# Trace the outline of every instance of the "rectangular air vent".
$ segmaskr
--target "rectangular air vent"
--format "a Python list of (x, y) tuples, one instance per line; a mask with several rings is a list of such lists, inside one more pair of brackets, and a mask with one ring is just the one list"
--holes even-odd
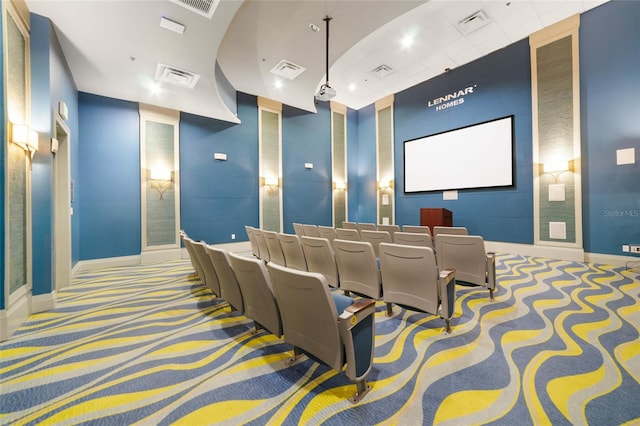
[(271, 72), (277, 75), (290, 80), (296, 79), (295, 78), (307, 69), (290, 61), (288, 61), (283, 59), (275, 66), (271, 70)]
[(220, 0), (171, 0), (172, 2), (181, 6), (191, 11), (211, 19), (215, 11)]
[(383, 64), (375, 68), (371, 71), (372, 75), (376, 76), (378, 78), (382, 79), (384, 78), (393, 72), (392, 68), (390, 66), (386, 65)]
[(191, 89), (193, 89), (197, 83), (200, 77), (200, 75), (181, 69), (164, 64), (158, 64), (156, 71), (156, 80), (172, 84)]
[(457, 25), (462, 34), (465, 35), (471, 34), (472, 32), (476, 31), (492, 22), (488, 17), (484, 11), (480, 10), (460, 21)]

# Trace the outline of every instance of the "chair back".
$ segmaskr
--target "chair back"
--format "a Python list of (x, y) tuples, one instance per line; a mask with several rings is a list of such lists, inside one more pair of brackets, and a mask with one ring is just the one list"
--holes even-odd
[(244, 315), (256, 322), (256, 328), (258, 324), (270, 332), (278, 337), (282, 337), (282, 324), (279, 311), (269, 276), (264, 262), (257, 259), (230, 253), (229, 257), (243, 297), (244, 305)]
[(304, 229), (302, 224), (298, 223), (293, 223), (293, 226), (295, 235), (300, 236), (298, 237), (304, 236)]
[(318, 225), (318, 233), (320, 238), (327, 238), (332, 245), (333, 240), (335, 240), (337, 236), (336, 231), (336, 229), (330, 226), (326, 226)]
[(388, 225), (378, 224), (377, 226), (377, 230), (380, 231), (385, 231), (390, 233), (392, 240), (395, 233), (396, 232), (400, 232), (401, 230), (399, 226), (400, 225)]
[(260, 258), (259, 248), (257, 240), (254, 233), (253, 232), (254, 228), (252, 226), (246, 225), (245, 225), (245, 229), (249, 240), (250, 242), (252, 255), (258, 258)]
[(384, 302), (389, 303), (394, 303), (414, 308), (437, 316), (439, 303), (438, 280), (438, 268), (433, 250), (427, 247), (409, 246), (395, 244), (381, 243), (380, 248), (380, 258), (382, 278), (384, 283)]
[(416, 233), (425, 233), (431, 236), (432, 236), (429, 226), (408, 225), (403, 225), (402, 230), (403, 232)]
[(430, 234), (426, 233), (397, 232), (396, 232), (393, 237), (395, 245), (396, 244), (415, 246), (421, 246), (426, 247), (433, 248), (433, 242)]
[(288, 268), (304, 271), (308, 270), (303, 250), (301, 245), (300, 238), (298, 235), (279, 233), (278, 235), (285, 260), (285, 263)]
[(353, 241), (361, 241), (359, 232), (354, 228), (336, 228), (336, 237), (337, 239)]
[(378, 264), (371, 243), (359, 241), (351, 241), (336, 239), (334, 243), (336, 262), (340, 279), (340, 289), (353, 292), (376, 300), (381, 297), (382, 288)]
[(434, 237), (440, 234), (461, 235), (468, 235), (468, 231), (467, 231), (466, 227), (456, 227), (438, 226), (434, 226), (434, 231), (433, 235)]
[(361, 230), (360, 233), (360, 237), (362, 241), (371, 243), (376, 257), (379, 257), (379, 243), (392, 243), (392, 239), (389, 233), (385, 231), (381, 231)]
[(322, 274), (302, 271), (298, 271), (268, 263), (267, 267), (274, 289), (282, 320), (284, 341), (312, 355), (333, 369), (340, 371), (344, 365), (343, 348), (338, 326), (338, 311), (332, 299), (326, 280)]
[(357, 229), (357, 225), (355, 222), (343, 221), (342, 226), (342, 228), (349, 229)]
[(269, 254), (269, 261), (277, 264), (282, 266), (286, 266), (286, 263), (280, 242), (277, 232), (271, 231), (262, 230), (262, 235), (268, 250)]
[(253, 233), (258, 245), (259, 251), (259, 259), (260, 259), (266, 262), (270, 262), (270, 256), (267, 244), (263, 234), (263, 230), (254, 228)]
[(221, 297), (231, 306), (232, 310), (236, 310), (243, 314), (244, 306), (242, 294), (230, 262), (229, 256), (226, 250), (207, 245), (206, 249), (219, 281), (220, 287)]
[(322, 274), (329, 285), (335, 288), (339, 286), (338, 273), (334, 254), (328, 240), (324, 238), (309, 237), (305, 236), (300, 239), (309, 272), (316, 272)]
[(360, 232), (364, 230), (375, 231), (377, 230), (377, 227), (375, 223), (362, 223), (358, 222), (356, 225), (356, 229)]
[(435, 244), (438, 264), (441, 269), (455, 269), (456, 273), (456, 280), (476, 285), (486, 286), (487, 276), (487, 258), (483, 239), (479, 236), (439, 234), (435, 238)]
[(318, 238), (319, 236), (317, 225), (311, 224), (303, 224), (304, 236), (314, 237)]
[(193, 244), (196, 242), (185, 234), (183, 237), (183, 241), (189, 255), (190, 261), (194, 270), (196, 274), (200, 279), (204, 279), (204, 274), (203, 270), (193, 246)]
[(202, 267), (203, 272), (204, 276), (204, 282), (207, 287), (209, 287), (214, 294), (219, 297), (221, 296), (221, 292), (219, 282), (214, 268), (208, 255), (206, 250), (206, 246), (207, 246), (205, 242), (194, 242), (193, 245), (194, 250), (199, 261)]

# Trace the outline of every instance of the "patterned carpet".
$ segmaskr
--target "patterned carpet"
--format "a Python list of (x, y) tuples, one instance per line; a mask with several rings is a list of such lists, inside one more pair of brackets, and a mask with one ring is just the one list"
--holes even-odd
[(507, 425), (584, 424), (601, 425), (640, 424), (640, 274), (616, 267), (500, 254), (497, 259), (498, 288), (495, 301), (490, 303), (486, 289), (458, 286), (452, 335), (442, 335), (443, 319), (394, 307), (394, 317), (386, 318), (383, 303), (377, 302), (375, 364), (369, 379), (372, 389), (357, 406), (347, 401), (355, 386), (345, 377), (304, 357), (290, 367), (286, 362), (292, 348), (265, 331), (252, 335), (252, 322), (231, 310), (197, 280), (189, 263), (181, 260), (158, 265), (107, 269), (78, 276), (71, 287), (59, 292), (57, 309), (31, 316), (11, 340), (0, 345), (0, 424), (100, 424), (119, 425), (214, 424), (400, 424), (404, 425), (435, 424), (465, 425), (490, 423)]

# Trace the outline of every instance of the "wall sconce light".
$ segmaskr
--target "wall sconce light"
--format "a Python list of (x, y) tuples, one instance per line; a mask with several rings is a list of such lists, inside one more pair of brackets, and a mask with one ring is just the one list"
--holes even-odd
[(334, 182), (333, 184), (333, 188), (334, 190), (338, 190), (345, 191), (347, 188), (347, 183), (345, 182)]
[(159, 199), (164, 200), (164, 194), (171, 186), (173, 180), (172, 171), (166, 168), (159, 167), (151, 170), (150, 175), (150, 185), (152, 189), (157, 191), (160, 195)]
[(28, 126), (23, 124), (15, 124), (11, 123), (11, 134), (10, 141), (16, 144), (29, 153), (30, 159), (32, 162), (36, 151), (38, 150), (38, 133), (32, 129)]
[(281, 183), (280, 179), (276, 177), (261, 177), (261, 185), (265, 187), (270, 194), (277, 188), (280, 187)]
[(379, 183), (379, 190), (382, 192), (388, 192), (394, 188), (394, 181), (390, 179), (388, 180), (380, 180)]
[(554, 183), (557, 183), (558, 179), (560, 175), (566, 172), (574, 172), (574, 160), (569, 160), (567, 161), (563, 161), (551, 162), (540, 164), (540, 175), (548, 174), (554, 177)]

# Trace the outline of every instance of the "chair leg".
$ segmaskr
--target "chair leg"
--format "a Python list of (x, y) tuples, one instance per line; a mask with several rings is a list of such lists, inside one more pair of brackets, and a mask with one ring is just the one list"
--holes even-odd
[(443, 333), (443, 334), (448, 335), (451, 333), (451, 320), (449, 319), (445, 319), (445, 329)]
[(348, 290), (344, 290), (344, 295), (346, 296), (350, 296), (350, 291)]
[(490, 297), (490, 301), (494, 301), (494, 289), (490, 288), (489, 291)]
[(290, 364), (292, 364), (300, 358), (303, 354), (302, 350), (301, 352), (297, 347), (294, 347), (293, 353), (294, 352), (293, 356), (288, 359), (287, 362)]
[(393, 313), (393, 310), (392, 303), (386, 303), (386, 315), (387, 317), (391, 317)]
[(356, 392), (349, 400), (354, 404), (358, 402), (368, 393), (371, 388), (371, 386), (366, 383), (366, 380), (362, 379), (356, 381)]

